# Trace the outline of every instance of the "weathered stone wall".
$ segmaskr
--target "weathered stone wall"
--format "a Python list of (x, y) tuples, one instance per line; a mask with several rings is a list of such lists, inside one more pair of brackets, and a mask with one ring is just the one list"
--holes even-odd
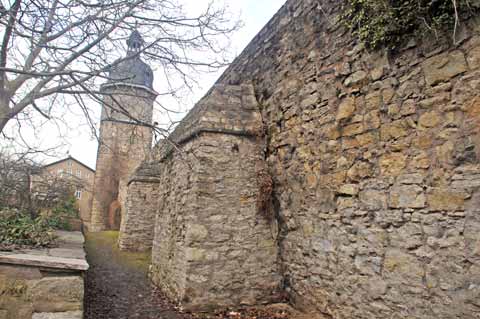
[[(193, 171), (188, 163), (196, 163), (191, 154), (187, 158), (173, 151), (168, 160), (160, 164), (158, 198), (158, 206), (155, 219), (154, 238), (152, 252), (152, 280), (173, 300), (180, 302), (184, 299), (186, 290), (187, 263), (185, 242), (186, 220), (189, 216), (194, 216), (197, 210), (196, 199), (196, 188)], [(190, 153), (189, 149), (183, 146), (184, 154)]]
[(98, 231), (108, 229), (118, 229), (120, 220), (108, 215), (112, 213), (111, 204), (121, 207), (125, 204), (128, 181), (135, 170), (146, 157), (151, 148), (152, 132), (150, 127), (138, 125), (121, 112), (112, 112), (108, 106), (118, 108), (147, 123), (151, 122), (154, 94), (141, 88), (131, 88), (127, 86), (107, 87), (105, 97), (100, 130), (100, 142), (97, 157), (97, 163), (95, 176), (92, 206), (92, 221), (90, 227), (90, 231)]
[(38, 249), (21, 252), (0, 252), (0, 319), (25, 319), (60, 318), (83, 319), (84, 279), (84, 271), (88, 269), (83, 248), (83, 236), (79, 233), (60, 232), (59, 237), (60, 247), (51, 249)]
[(119, 248), (123, 250), (138, 251), (145, 251), (151, 249), (153, 243), (155, 222), (156, 215), (158, 207), (158, 186), (159, 182), (158, 173), (158, 163), (146, 161), (136, 170), (128, 185), (127, 195), (124, 208), (124, 212), (119, 235)]
[[(341, 7), (339, 0), (289, 0), (223, 75), (218, 83), (192, 111), (170, 137), (178, 149), (166, 141), (158, 146), (153, 157), (158, 164), (158, 206), (154, 230), (152, 278), (171, 297), (191, 309), (266, 302), (275, 296), (275, 290), (281, 282), (294, 305), (303, 310), (315, 310), (333, 318), (475, 318), (479, 316), (480, 274), (480, 210), (480, 134), (480, 20), (476, 18), (464, 23), (457, 34), (457, 45), (452, 45), (450, 38), (413, 40), (393, 54), (381, 51), (368, 52), (338, 24), (336, 17)], [(264, 158), (274, 182), (273, 201), (279, 229), (256, 212), (255, 201), (259, 189), (256, 164)], [(264, 130), (257, 107), (267, 128), (265, 153), (258, 135)], [(155, 191), (132, 181), (132, 192), (146, 193)], [(150, 219), (149, 212), (125, 220)], [(136, 241), (134, 230), (125, 245)], [(141, 203), (132, 201), (132, 212)]]
[(160, 184), (160, 207), (158, 211), (153, 252), (153, 280), (159, 285), (173, 298), (189, 309), (207, 310), (219, 307), (244, 304), (251, 305), (269, 301), (279, 289), (280, 283), (277, 266), (277, 247), (274, 235), (266, 218), (257, 212), (255, 207), (257, 188), (255, 170), (255, 164), (260, 155), (256, 143), (244, 137), (211, 133), (203, 133), (196, 139), (183, 146), (182, 151), (189, 153), (190, 168), (182, 156), (174, 156), (165, 163)]
[[(190, 116), (173, 133), (170, 141), (165, 141), (155, 149), (159, 172), (158, 207), (152, 253), (152, 279), (173, 299), (179, 302), (184, 308), (192, 310), (207, 310), (218, 307), (237, 305), (252, 305), (271, 301), (279, 289), (281, 280), (277, 266), (278, 252), (275, 235), (268, 220), (256, 210), (257, 186), (256, 164), (263, 159), (263, 152), (253, 131), (261, 129), (262, 125), (251, 85), (219, 86), (213, 88), (205, 98), (197, 104)], [(173, 148), (171, 142), (176, 142), (177, 149)]]
[[(285, 288), (296, 306), (303, 309), (313, 309), (336, 318), (471, 318), (479, 317), (480, 269), (478, 246), (480, 242), (479, 197), (480, 49), (480, 22), (477, 18), (465, 23), (457, 36), (458, 46), (450, 46), (451, 39), (425, 39), (424, 43), (412, 41), (397, 53), (367, 52), (336, 22), (340, 1), (290, 0), (224, 74), (218, 82), (234, 84), (253, 81), (257, 98), (262, 103), (264, 120), (268, 126), (268, 164), (275, 182), (274, 197), (280, 224), (279, 245)], [(208, 169), (213, 173), (217, 167), (212, 166)]]
[(83, 301), (84, 285), (82, 276), (69, 274), (69, 275), (54, 273), (47, 273), (35, 267), (13, 266), (0, 265), (0, 319), (25, 319), (52, 318), (52, 313), (63, 313), (65, 318), (78, 319), (82, 319), (83, 309)]

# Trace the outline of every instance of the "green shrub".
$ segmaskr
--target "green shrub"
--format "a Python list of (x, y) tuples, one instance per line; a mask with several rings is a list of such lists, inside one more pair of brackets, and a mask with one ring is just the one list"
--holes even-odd
[(52, 210), (52, 214), (54, 215), (58, 215), (73, 218), (78, 218), (79, 214), (79, 212), (76, 200), (74, 196), (70, 196), (68, 199), (57, 204)]
[(52, 228), (44, 217), (38, 217), (33, 219), (28, 213), (13, 209), (2, 209), (0, 212), (0, 243), (4, 246), (24, 246), (45, 247), (53, 245), (55, 242), (56, 237)]
[(422, 36), (429, 33), (437, 35), (448, 32), (454, 33), (461, 19), (480, 13), (480, 1), (476, 0), (471, 1), (467, 0), (346, 0), (340, 19), (341, 23), (345, 26), (369, 48), (374, 49), (384, 47), (394, 50), (414, 36)]
[(59, 215), (49, 215), (48, 217), (44, 218), (44, 219), (48, 225), (49, 226), (54, 229), (63, 230), (69, 231), (73, 229), (68, 220), (68, 219), (63, 216)]
[(51, 211), (47, 213), (46, 221), (52, 228), (66, 230), (72, 230), (72, 226), (70, 224), (69, 219), (74, 218), (78, 218), (79, 214), (77, 203), (75, 197), (71, 196), (68, 199), (57, 204)]

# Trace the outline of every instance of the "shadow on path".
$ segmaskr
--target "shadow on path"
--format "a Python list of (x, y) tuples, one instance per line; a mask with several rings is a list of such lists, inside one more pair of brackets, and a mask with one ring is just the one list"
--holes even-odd
[(159, 293), (150, 284), (147, 274), (150, 257), (150, 253), (134, 253), (120, 251), (116, 244), (119, 232), (108, 232), (90, 233), (86, 234), (86, 243), (87, 257), (90, 267), (86, 275), (85, 304), (85, 319), (182, 319), (193, 318), (189, 315), (176, 312), (172, 305)]

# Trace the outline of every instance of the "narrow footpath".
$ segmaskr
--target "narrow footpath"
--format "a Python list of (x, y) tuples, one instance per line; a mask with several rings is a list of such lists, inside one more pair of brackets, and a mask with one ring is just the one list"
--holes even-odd
[(314, 319), (310, 316), (300, 317), (290, 314), (289, 307), (282, 304), (274, 305), (258, 308), (245, 309), (241, 311), (231, 311), (227, 310), (214, 314), (199, 314), (181, 313), (157, 290), (151, 284), (147, 276), (148, 268), (151, 258), (149, 253), (134, 253), (120, 251), (117, 246), (118, 232), (107, 231), (109, 232), (86, 233), (86, 243), (87, 259), (90, 266), (85, 278), (84, 319), (216, 319)]
[(90, 233), (86, 234), (86, 243), (87, 257), (90, 267), (86, 275), (85, 304), (85, 319), (186, 319), (195, 318), (194, 316), (177, 312), (173, 306), (157, 291), (151, 285), (147, 277), (148, 266), (150, 261), (150, 255), (146, 253), (133, 253), (120, 251), (117, 247), (118, 232), (110, 232)]

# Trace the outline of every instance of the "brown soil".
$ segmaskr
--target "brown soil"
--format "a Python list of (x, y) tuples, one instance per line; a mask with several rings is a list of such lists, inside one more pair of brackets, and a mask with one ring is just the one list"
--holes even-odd
[(121, 252), (116, 247), (118, 232), (87, 233), (86, 240), (87, 257), (90, 267), (86, 275), (85, 304), (85, 319), (204, 319), (208, 318), (217, 319), (286, 319), (291, 318), (288, 306), (282, 307), (267, 307), (259, 309), (245, 309), (236, 311), (226, 310), (213, 314), (202, 314), (182, 313), (159, 292), (150, 282), (147, 277), (148, 266), (150, 261), (149, 254)]

